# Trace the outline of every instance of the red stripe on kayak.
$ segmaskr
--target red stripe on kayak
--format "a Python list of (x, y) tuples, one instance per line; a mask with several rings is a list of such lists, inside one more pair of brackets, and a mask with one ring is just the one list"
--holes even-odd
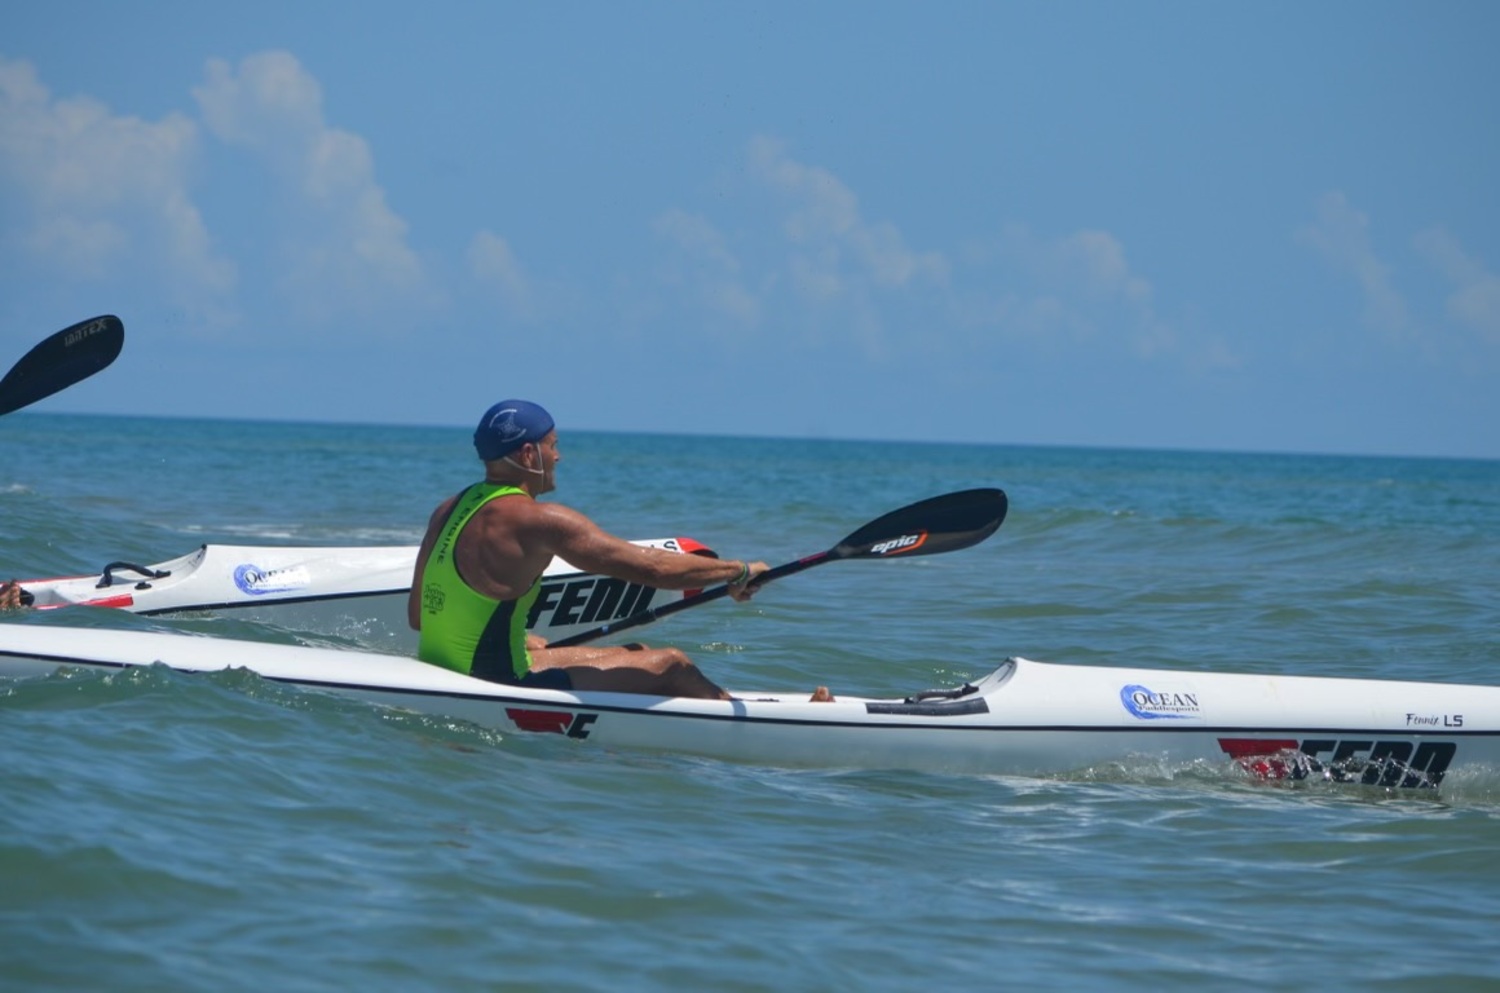
[(573, 715), (567, 712), (541, 711), (512, 708), (506, 708), (506, 714), (516, 725), (519, 730), (533, 732), (565, 734), (572, 721)]
[(117, 596), (101, 598), (87, 601), (81, 605), (111, 608), (122, 608), (134, 605), (134, 597), (129, 594), (122, 594)]

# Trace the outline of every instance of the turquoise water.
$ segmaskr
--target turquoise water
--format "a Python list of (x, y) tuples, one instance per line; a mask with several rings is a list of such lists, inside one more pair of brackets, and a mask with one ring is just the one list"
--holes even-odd
[[(133, 990), (560, 989), (570, 990), (1271, 989), (1500, 989), (1500, 775), (1462, 778), (1435, 794), (1251, 782), (1229, 768), (1108, 767), (1045, 779), (763, 768), (512, 735), (278, 687), (240, 672), (197, 678), (154, 670), (0, 683), (0, 988)], [(1004, 487), (1012, 512), (998, 534), (976, 549), (901, 563), (837, 562), (770, 586), (750, 605), (717, 602), (640, 631), (648, 640), (681, 645), (730, 688), (830, 687), (856, 693), (900, 693), (980, 675), (1011, 653), (1055, 661), (1500, 683), (1500, 463), (672, 437), (564, 432), (558, 495), (628, 538), (687, 534), (728, 555), (781, 563), (827, 548), (874, 516), (924, 497), (973, 486)], [(22, 576), (96, 572), (109, 560), (159, 561), (203, 543), (415, 543), (432, 505), (470, 480), (475, 468), (463, 429), (177, 421), (20, 413), (0, 420), (0, 574)], [(93, 612), (93, 626), (181, 626), (235, 637), (326, 643), (350, 636), (215, 618), (176, 622)], [(80, 623), (57, 614), (5, 617), (7, 623)]]

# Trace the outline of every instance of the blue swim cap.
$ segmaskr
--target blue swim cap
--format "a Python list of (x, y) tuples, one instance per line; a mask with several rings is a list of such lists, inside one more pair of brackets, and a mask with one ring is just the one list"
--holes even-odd
[(553, 418), (539, 405), (523, 400), (506, 400), (495, 404), (486, 411), (474, 433), (474, 444), (481, 460), (488, 462), (503, 458), (526, 443), (539, 443), (554, 427)]

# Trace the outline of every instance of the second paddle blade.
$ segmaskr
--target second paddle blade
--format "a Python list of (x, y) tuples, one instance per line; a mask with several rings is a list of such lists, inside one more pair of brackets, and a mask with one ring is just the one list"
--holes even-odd
[(0, 415), (14, 411), (45, 398), (92, 375), (111, 364), (121, 351), (123, 344), (123, 322), (114, 315), (104, 315), (75, 324), (56, 333), (39, 343), (20, 359), (0, 383)]

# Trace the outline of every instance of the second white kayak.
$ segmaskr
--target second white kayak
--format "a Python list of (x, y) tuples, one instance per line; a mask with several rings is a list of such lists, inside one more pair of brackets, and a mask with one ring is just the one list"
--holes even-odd
[[(376, 633), (374, 647), (414, 651), (416, 639), (405, 623), (406, 603), (418, 546), (262, 546), (206, 544), (188, 554), (151, 565), (114, 561), (94, 575), (23, 580), (19, 583), (33, 598), (33, 607), (46, 611), (74, 605), (111, 608), (147, 615), (232, 611), (240, 616), (290, 627), (335, 631), (357, 623)], [(559, 557), (544, 570), (542, 586), (527, 627), (551, 641), (681, 598), (695, 591), (665, 591), (581, 571)], [(715, 555), (709, 548), (688, 537), (636, 540), (635, 544), (688, 554)]]

